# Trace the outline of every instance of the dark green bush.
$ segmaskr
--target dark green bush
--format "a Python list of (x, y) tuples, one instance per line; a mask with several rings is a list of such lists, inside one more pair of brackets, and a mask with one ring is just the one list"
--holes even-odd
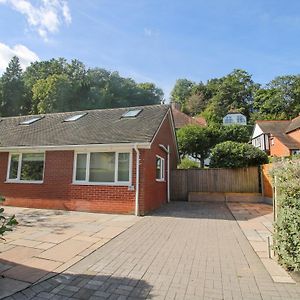
[(214, 168), (237, 168), (253, 166), (257, 166), (263, 164), (268, 163), (268, 158), (266, 153), (255, 147), (249, 144), (227, 141), (222, 143), (218, 144), (212, 149), (211, 154), (211, 158), (210, 167)]
[[(5, 216), (4, 213), (4, 208), (1, 208), (0, 206), (0, 239), (4, 240), (3, 236), (5, 232), (10, 231), (12, 231), (12, 228), (16, 225), (19, 223), (16, 220), (14, 215), (10, 217)], [(5, 200), (0, 194), (0, 204)]]
[(277, 191), (276, 205), (277, 217), (275, 223), (275, 229), (273, 238), (274, 240), (274, 250), (278, 257), (280, 263), (289, 270), (300, 271), (300, 160), (285, 160), (274, 165), (271, 172)]

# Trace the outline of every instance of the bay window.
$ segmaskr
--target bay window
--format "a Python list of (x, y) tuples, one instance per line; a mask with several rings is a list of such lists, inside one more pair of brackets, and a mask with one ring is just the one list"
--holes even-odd
[(44, 167), (45, 153), (14, 153), (10, 155), (8, 172), (7, 181), (36, 182), (38, 183), (43, 181)]
[(75, 159), (75, 165), (74, 182), (79, 183), (104, 184), (121, 184), (127, 185), (130, 181), (130, 171), (131, 157), (129, 152), (88, 152), (86, 153), (77, 153)]

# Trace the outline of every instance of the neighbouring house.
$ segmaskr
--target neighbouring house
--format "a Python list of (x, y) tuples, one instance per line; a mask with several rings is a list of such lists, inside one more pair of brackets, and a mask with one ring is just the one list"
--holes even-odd
[(260, 121), (256, 121), (254, 129), (251, 140), (252, 144), (256, 147), (266, 152), (268, 155), (273, 156), (281, 157), (293, 155), (300, 154), (300, 115), (298, 117), (292, 120), (270, 121), (266, 120)]
[(180, 111), (180, 104), (172, 102), (171, 104), (174, 121), (176, 130), (177, 130), (185, 126), (190, 125), (207, 126), (207, 122), (206, 122), (205, 118), (199, 116), (193, 117), (190, 116)]
[(98, 212), (135, 214), (142, 215), (159, 207), (170, 199), (170, 170), (175, 169), (177, 165), (178, 157), (175, 128), (171, 108), (167, 104), (139, 107), (110, 109), (57, 113), (38, 115), (0, 118), (0, 192), (6, 199), (6, 205), (30, 207)]
[(229, 112), (223, 119), (223, 125), (247, 125), (247, 120), (246, 116), (238, 112)]

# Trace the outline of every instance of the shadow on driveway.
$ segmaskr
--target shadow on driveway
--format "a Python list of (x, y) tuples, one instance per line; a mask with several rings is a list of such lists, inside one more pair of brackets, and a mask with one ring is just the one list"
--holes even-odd
[[(0, 299), (36, 299), (65, 298), (88, 299), (92, 297), (105, 299), (111, 297), (110, 299), (125, 298), (131, 298), (149, 299), (153, 298), (149, 294), (152, 288), (146, 281), (132, 278), (111, 276), (110, 275), (70, 274), (66, 271), (65, 273), (59, 274), (52, 273), (47, 275), (47, 280), (41, 281), (33, 285), (27, 282), (4, 277), (0, 277)], [(35, 273), (45, 273), (45, 270), (19, 265), (19, 267), (30, 274)], [(8, 264), (12, 262), (0, 260), (0, 263), (4, 263)]]

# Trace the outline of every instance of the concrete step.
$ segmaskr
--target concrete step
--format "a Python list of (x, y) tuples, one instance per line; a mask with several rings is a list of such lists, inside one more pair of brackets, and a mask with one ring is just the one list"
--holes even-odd
[(188, 201), (191, 202), (240, 202), (257, 203), (264, 202), (264, 197), (259, 193), (225, 193), (205, 192), (189, 192), (188, 197)]

